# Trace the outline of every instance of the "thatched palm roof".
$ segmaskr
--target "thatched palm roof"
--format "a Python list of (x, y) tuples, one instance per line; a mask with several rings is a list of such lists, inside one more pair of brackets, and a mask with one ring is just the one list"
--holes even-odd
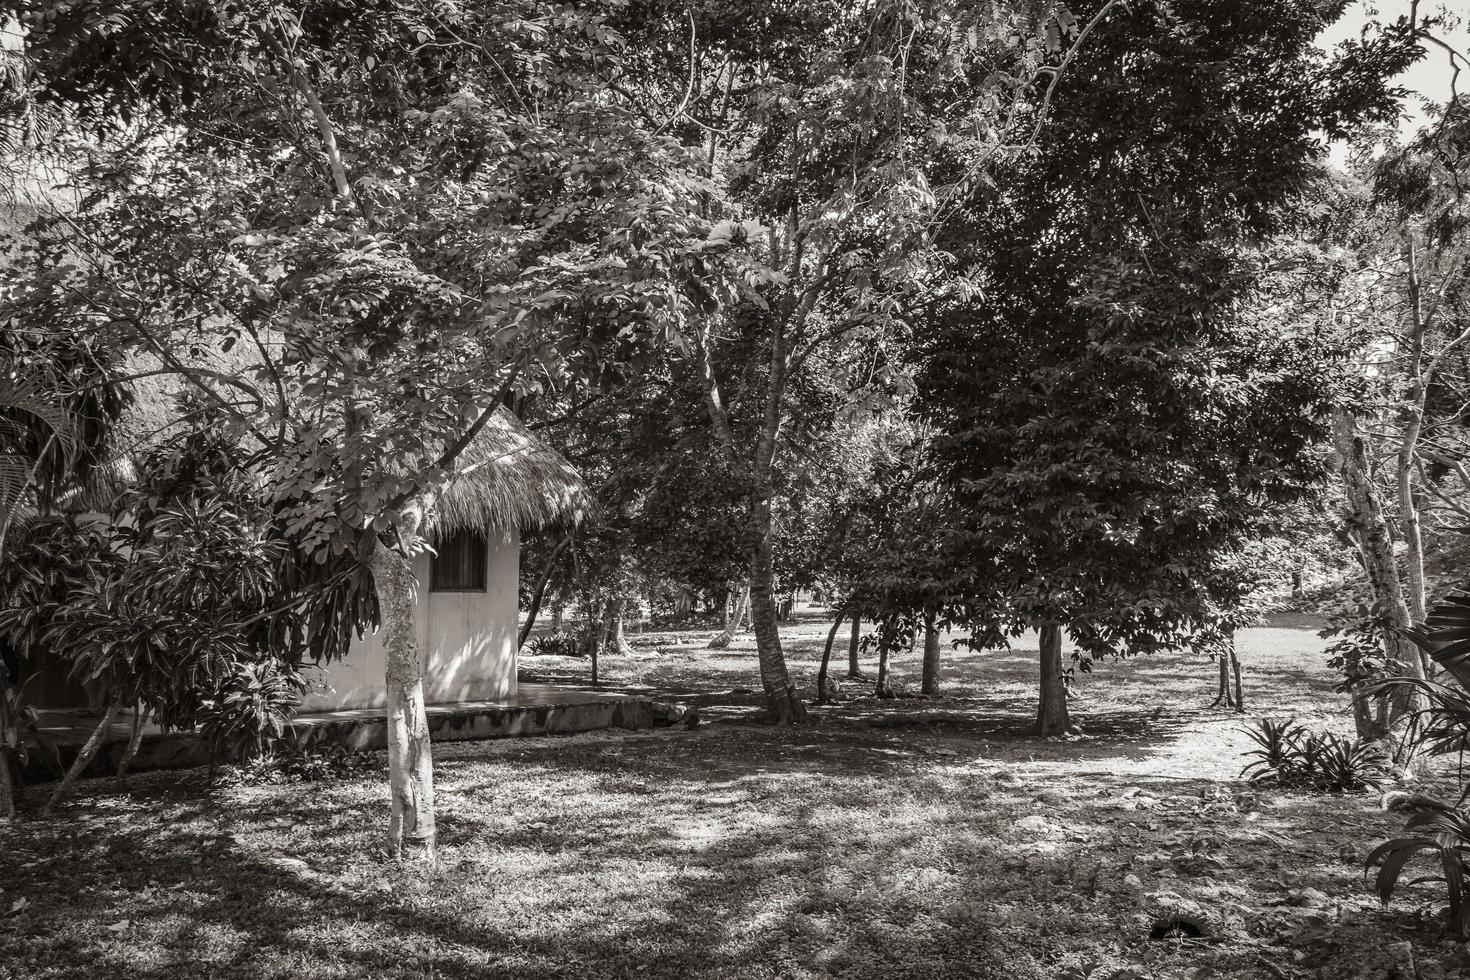
[[(511, 411), (501, 407), (461, 456), (458, 477), (452, 482), (429, 517), (435, 528), (450, 531), (468, 527), (482, 530), (511, 527), (524, 529), (577, 522), (590, 510), (590, 494), (577, 472), (560, 454), (533, 435)], [(90, 485), (72, 499), (72, 506), (92, 510), (108, 510), (122, 488), (135, 481), (141, 453), (187, 425), (177, 411), (177, 395), (189, 385), (173, 374), (155, 374), (131, 381), (133, 399), (117, 427), (114, 456), (109, 464), (94, 469)], [(228, 353), (206, 350), (194, 351), (185, 359), (223, 379), (247, 376), (257, 364), (243, 343)], [(4, 235), (20, 233), (37, 214), (36, 205), (20, 200), (0, 200), (0, 269), (5, 263)], [(130, 364), (130, 374), (145, 374), (162, 366), (159, 361)]]
[[(485, 531), (515, 527), (522, 530), (581, 521), (591, 507), (591, 497), (579, 474), (562, 455), (534, 435), (516, 415), (502, 405), (463, 452), (456, 464), (457, 474), (428, 516), (431, 527), (444, 533), (467, 528)], [(137, 479), (137, 465), (148, 448), (186, 427), (177, 410), (177, 395), (185, 383), (173, 375), (156, 375), (132, 381), (133, 401), (118, 424), (113, 457), (78, 503), (88, 509), (106, 509), (121, 489)], [(227, 355), (215, 356), (210, 368), (227, 375), (243, 368)]]
[(437, 501), (431, 521), (440, 531), (517, 527), (522, 529), (578, 522), (592, 506), (588, 489), (575, 469), (561, 454), (536, 437), (509, 409), (501, 407), (460, 457), (460, 474)]

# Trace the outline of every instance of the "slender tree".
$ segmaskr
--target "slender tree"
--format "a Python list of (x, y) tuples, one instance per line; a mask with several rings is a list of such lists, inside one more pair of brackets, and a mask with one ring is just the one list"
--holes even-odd
[(424, 547), (440, 493), (461, 473), (463, 453), (510, 395), (576, 375), (594, 376), (632, 348), (659, 343), (680, 322), (692, 294), (708, 305), (730, 243), (698, 215), (707, 189), (683, 147), (606, 93), (620, 69), (621, 41), (597, 5), (574, 9), (511, 1), (468, 8), (389, 2), (361, 8), (198, 7), (187, 3), (123, 3), (103, 22), (63, 2), (10, 7), (24, 24), (38, 102), (65, 106), (84, 165), (68, 176), (84, 191), (77, 206), (53, 213), (3, 314), (9, 323), (90, 338), (159, 373), (224, 418), (223, 430), (254, 451), (289, 531), (308, 550), (350, 557), (373, 572), (389, 644), (391, 847), (434, 844), (432, 781), (419, 652), (411, 626), (414, 558)]

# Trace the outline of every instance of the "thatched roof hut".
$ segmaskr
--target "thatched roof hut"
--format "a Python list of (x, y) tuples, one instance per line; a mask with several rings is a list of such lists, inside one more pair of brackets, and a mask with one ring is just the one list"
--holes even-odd
[[(592, 499), (580, 475), (562, 455), (534, 435), (514, 413), (501, 406), (464, 451), (455, 466), (459, 473), (440, 497), (428, 518), (431, 528), (443, 535), (464, 529), (486, 531), (493, 528), (525, 530), (578, 523), (589, 511)], [(117, 427), (114, 452), (107, 465), (99, 468), (90, 488), (77, 501), (87, 509), (107, 510), (123, 488), (135, 481), (143, 453), (186, 426), (177, 407), (178, 394), (187, 385), (178, 376), (164, 374), (131, 381), (132, 400)], [(223, 376), (238, 375), (247, 365), (227, 355), (209, 355), (210, 369)], [(132, 373), (146, 373), (146, 366)]]

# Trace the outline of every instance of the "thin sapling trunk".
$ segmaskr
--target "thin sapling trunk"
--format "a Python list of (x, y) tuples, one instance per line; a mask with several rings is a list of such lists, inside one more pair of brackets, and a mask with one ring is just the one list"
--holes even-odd
[(107, 707), (102, 718), (67, 771), (42, 811), (42, 817), (48, 816), (66, 799), (75, 783), (97, 755), (122, 709), (121, 701), (113, 700)]
[[(549, 581), (554, 571), (559, 556), (571, 540), (571, 535), (567, 534), (557, 545), (548, 559), (537, 582), (527, 614), (527, 618), (518, 635), (517, 648), (524, 646), (535, 623)], [(560, 618), (558, 614), (557, 619), (558, 627)]]
[(116, 774), (119, 778), (125, 777), (140, 748), (144, 728), (147, 722), (148, 709), (140, 700), (135, 706), (128, 743), (117, 767)]
[(861, 616), (854, 611), (852, 621), (848, 649), (848, 677), (853, 680), (862, 678), (859, 661), (859, 651), (861, 635)]
[(1235, 647), (1233, 631), (1230, 640), (1229, 652), (1234, 678), (1235, 700), (1235, 709), (1237, 713), (1244, 713), (1246, 709), (1243, 698), (1242, 683), (1242, 672), (1238, 654)]
[[(1390, 671), (1421, 679), (1425, 676), (1420, 652), (1404, 633), (1412, 623), (1393, 550), (1393, 543), (1373, 479), (1365, 441), (1358, 429), (1356, 417), (1346, 410), (1338, 408), (1333, 417), (1333, 435), (1338, 467), (1344, 490), (1346, 523), (1352, 539), (1356, 541), (1376, 604), (1388, 622), (1381, 638)], [(1418, 697), (1407, 685), (1392, 700), (1387, 722), (1390, 727), (1422, 706)], [(1386, 731), (1360, 731), (1359, 738), (1378, 739), (1386, 736)]]
[(829, 702), (832, 692), (829, 680), (829, 665), (835, 637), (846, 615), (846, 611), (840, 607), (827, 636), (817, 676), (817, 704), (825, 704)]
[(709, 649), (728, 649), (741, 629), (746, 616), (751, 596), (750, 587), (747, 585), (737, 590), (733, 606), (722, 631), (707, 644)]
[(877, 678), (875, 686), (875, 696), (880, 699), (891, 699), (896, 696), (890, 681), (889, 669), (890, 663), (890, 652), (889, 645), (885, 643), (880, 646)]

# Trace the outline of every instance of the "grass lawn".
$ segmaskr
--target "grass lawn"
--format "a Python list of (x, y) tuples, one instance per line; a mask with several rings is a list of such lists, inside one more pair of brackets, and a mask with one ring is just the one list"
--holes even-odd
[[(730, 651), (658, 654), (651, 644), (603, 664), (606, 681), (698, 704), (711, 722), (697, 729), (442, 745), (436, 749), (441, 859), (436, 868), (392, 865), (380, 852), (387, 797), (379, 768), (358, 779), (282, 786), (207, 787), (201, 774), (160, 773), (88, 783), (62, 817), (0, 831), (0, 977), (946, 977), (1025, 978), (1389, 977), (1390, 943), (1412, 939), (1422, 978), (1458, 976), (1463, 953), (1423, 916), (1437, 903), (1427, 887), (1383, 911), (1364, 884), (1360, 855), (1399, 827), (1399, 815), (1378, 812), (1376, 798), (1254, 791), (1235, 781), (1245, 743), (1236, 718), (1205, 706), (1214, 695), (1211, 665), (1172, 655), (1104, 665), (1081, 680), (1075, 705), (1085, 736), (1047, 742), (1030, 737), (1035, 642), (1006, 653), (949, 655), (943, 699), (876, 702), (859, 686), (809, 728), (779, 731), (751, 721), (758, 683), (750, 639)], [(1251, 716), (1291, 714), (1317, 727), (1349, 727), (1312, 631), (1255, 629), (1240, 637)], [(786, 630), (794, 673), (809, 685), (825, 628), (813, 621)], [(581, 681), (584, 661), (526, 657), (526, 679)], [(1205, 938), (1149, 940), (1161, 917), (1203, 919)], [(901, 679), (918, 675), (916, 655), (894, 665)]]

